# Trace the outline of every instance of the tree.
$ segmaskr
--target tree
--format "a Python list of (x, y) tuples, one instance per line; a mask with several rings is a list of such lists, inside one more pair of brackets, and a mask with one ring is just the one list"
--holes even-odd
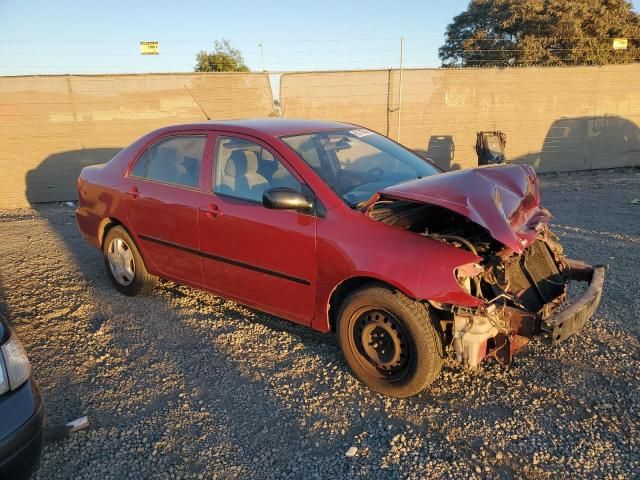
[[(630, 3), (625, 0), (472, 0), (466, 11), (456, 16), (446, 30), (445, 43), (438, 51), (444, 67), (465, 66), (554, 65), (598, 65), (616, 63), (630, 63), (640, 61), (640, 16), (633, 11)], [(627, 50), (613, 50), (613, 38), (628, 38)]]
[(195, 67), (195, 72), (248, 72), (249, 68), (245, 63), (240, 50), (232, 47), (228, 39), (223, 39), (219, 41), (216, 39), (213, 52), (200, 51), (197, 55), (197, 63)]

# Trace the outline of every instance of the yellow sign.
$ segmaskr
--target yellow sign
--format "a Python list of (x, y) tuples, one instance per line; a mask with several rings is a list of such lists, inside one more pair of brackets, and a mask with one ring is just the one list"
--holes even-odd
[(628, 40), (625, 38), (614, 38), (613, 41), (613, 49), (616, 50), (626, 50), (628, 47)]
[(143, 55), (158, 55), (159, 53), (159, 43), (157, 42), (140, 42), (140, 53)]

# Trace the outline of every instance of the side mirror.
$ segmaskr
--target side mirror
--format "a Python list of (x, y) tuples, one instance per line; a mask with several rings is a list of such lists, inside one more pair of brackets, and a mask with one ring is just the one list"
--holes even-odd
[(272, 188), (263, 193), (263, 206), (270, 209), (293, 210), (303, 212), (309, 212), (313, 210), (313, 203), (301, 193), (291, 188)]

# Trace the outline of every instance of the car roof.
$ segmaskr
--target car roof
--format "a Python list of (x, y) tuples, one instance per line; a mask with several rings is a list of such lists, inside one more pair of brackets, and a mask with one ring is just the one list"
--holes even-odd
[(331, 121), (321, 120), (303, 119), (281, 118), (261, 118), (230, 120), (212, 120), (203, 122), (173, 125), (167, 128), (174, 129), (205, 128), (214, 130), (217, 129), (224, 129), (230, 127), (235, 131), (244, 130), (248, 133), (254, 132), (258, 132), (272, 136), (278, 137), (343, 129), (349, 129), (354, 127), (353, 124)]

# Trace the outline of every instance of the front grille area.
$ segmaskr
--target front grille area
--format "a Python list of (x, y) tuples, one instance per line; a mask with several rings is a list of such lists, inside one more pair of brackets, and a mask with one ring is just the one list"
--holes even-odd
[(522, 253), (519, 258), (507, 265), (505, 269), (505, 278), (509, 283), (509, 292), (517, 296), (521, 304), (528, 310), (532, 312), (539, 312), (544, 305), (551, 302), (564, 293), (565, 289), (565, 283), (548, 247), (543, 241), (537, 240)]

